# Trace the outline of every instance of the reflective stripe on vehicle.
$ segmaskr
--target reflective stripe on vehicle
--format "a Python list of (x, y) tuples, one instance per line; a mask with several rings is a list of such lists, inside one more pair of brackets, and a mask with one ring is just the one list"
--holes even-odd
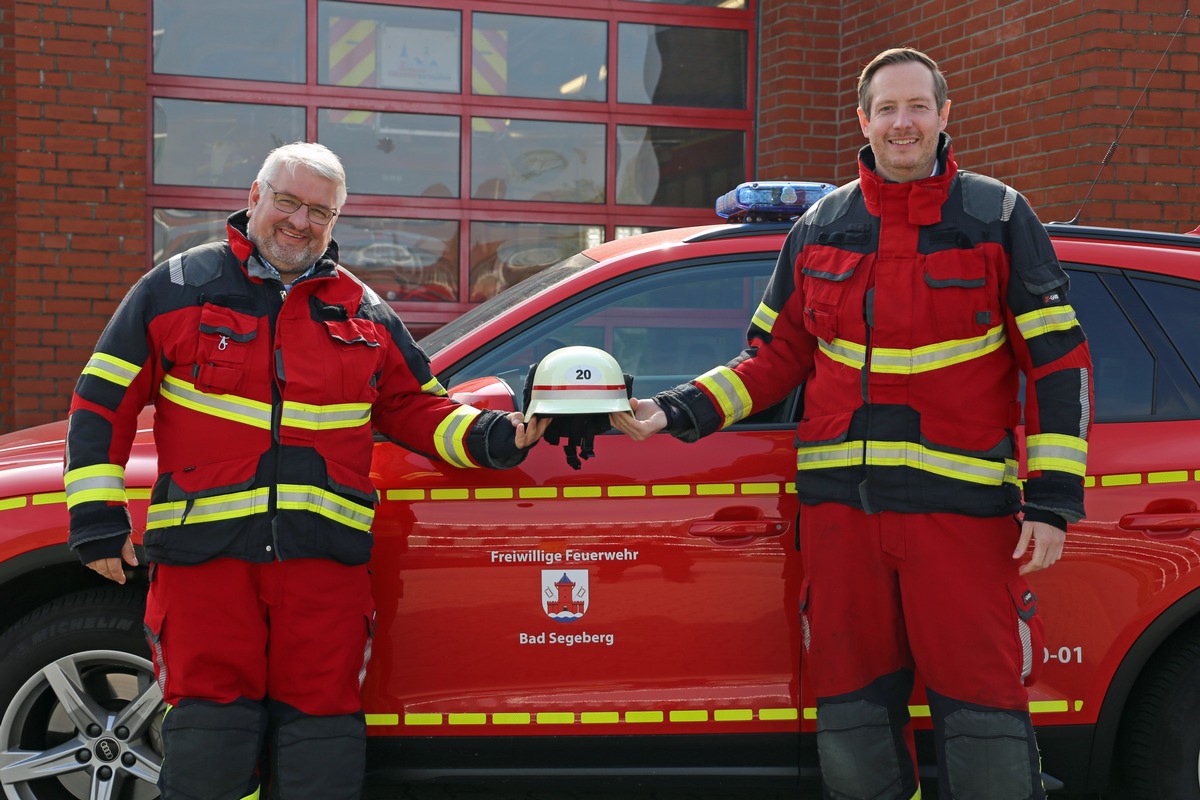
[(731, 369), (721, 365), (696, 378), (695, 382), (706, 389), (718, 403), (724, 416), (722, 427), (726, 427), (750, 415), (753, 407), (752, 399), (740, 377)]
[(797, 471), (851, 466), (862, 464), (873, 466), (903, 466), (954, 479), (985, 485), (997, 486), (1006, 483), (1018, 483), (1018, 463), (1013, 459), (1005, 459), (1004, 463), (936, 450), (911, 442), (856, 441), (837, 444), (797, 448)]
[(122, 387), (128, 387), (141, 371), (140, 366), (116, 357), (100, 352), (94, 352), (82, 371), (82, 375), (93, 375)]
[(1034, 310), (1016, 317), (1017, 326), (1024, 338), (1029, 340), (1037, 336), (1056, 331), (1062, 331), (1079, 326), (1073, 307), (1069, 305), (1065, 305)]
[(276, 503), (280, 509), (306, 511), (318, 514), (355, 529), (365, 531), (370, 529), (374, 515), (373, 509), (351, 502), (331, 492), (314, 486), (290, 484), (279, 484)]
[(283, 405), (281, 421), (281, 425), (317, 431), (358, 427), (369, 424), (371, 412), (371, 403), (355, 403), (324, 405), (307, 404), (285, 401)]
[(1036, 434), (1027, 436), (1028, 465), (1030, 471), (1055, 470), (1081, 476), (1085, 474), (1088, 445), (1086, 440), (1072, 436), (1060, 434)]
[(477, 487), (388, 489), (384, 493), (384, 500), (401, 502), (422, 501), (509, 500), (515, 499), (530, 500), (668, 497), (711, 496), (751, 496), (796, 494), (793, 482), (754, 482), (750, 483), (662, 484), (646, 485), (635, 484), (580, 486)]
[(146, 529), (148, 530), (246, 517), (268, 512), (270, 489), (265, 487), (246, 491), (157, 504), (152, 504), (148, 507)]
[(468, 406), (460, 406), (442, 420), (435, 432), (434, 440), (438, 453), (445, 461), (453, 466), (464, 468), (470, 468), (478, 466), (468, 457), (466, 446), (466, 438), (472, 424), (481, 411)]
[(202, 392), (192, 384), (170, 375), (166, 375), (160, 387), (160, 393), (163, 398), (197, 412), (262, 429), (270, 429), (272, 411), (271, 404), (227, 394), (210, 394)]
[(127, 500), (125, 489), (125, 472), (123, 466), (108, 464), (98, 464), (67, 471), (64, 476), (66, 506), (70, 509), (83, 502), (112, 502), (124, 504)]

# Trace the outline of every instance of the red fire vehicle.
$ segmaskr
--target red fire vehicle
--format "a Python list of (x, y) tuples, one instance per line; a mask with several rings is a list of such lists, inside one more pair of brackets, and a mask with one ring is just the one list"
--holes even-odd
[[(799, 656), (793, 430), (798, 409), (796, 396), (690, 446), (663, 434), (640, 444), (615, 434), (596, 437), (596, 456), (574, 471), (559, 448), (541, 443), (517, 469), (459, 471), (382, 441), (376, 447), (374, 478), (380, 498), (373, 566), (380, 620), (364, 694), (374, 779), (549, 777), (590, 781), (596, 774), (639, 781), (683, 776), (780, 784), (817, 774), (814, 703)], [(1071, 279), (1071, 298), (1090, 340), (1096, 379), (1095, 420), (1090, 442), (1086, 519), (1071, 528), (1062, 562), (1030, 577), (1046, 622), (1045, 669), (1030, 698), (1048, 786), (1081, 793), (1126, 786), (1122, 797), (1200, 797), (1200, 383), (1200, 237), (1052, 224), (1047, 227)], [(67, 550), (62, 472), (62, 422), (0, 436), (0, 784), (7, 798), (156, 797), (160, 698), (141, 631), (145, 575), (137, 570), (124, 588), (102, 583)], [(536, 274), (422, 340), (440, 378), (460, 399), (491, 408), (516, 409), (528, 366), (557, 346), (590, 344), (614, 354), (641, 398), (691, 378), (738, 354), (789, 224), (767, 220), (655, 232), (602, 244)], [(147, 414), (127, 471), (135, 528), (142, 527), (155, 458)], [(911, 702), (914, 719), (929, 725), (920, 693)]]

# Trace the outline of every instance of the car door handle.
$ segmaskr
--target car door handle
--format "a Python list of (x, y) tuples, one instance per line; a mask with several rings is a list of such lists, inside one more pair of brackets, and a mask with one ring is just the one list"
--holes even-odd
[(1149, 536), (1160, 538), (1176, 538), (1186, 536), (1200, 527), (1200, 511), (1194, 501), (1181, 499), (1163, 499), (1151, 502), (1144, 511), (1127, 514), (1121, 517), (1118, 524), (1121, 529), (1141, 532)]
[(689, 533), (694, 536), (723, 540), (734, 539), (748, 539), (780, 535), (787, 531), (790, 526), (788, 521), (776, 518), (765, 518), (746, 520), (699, 520), (692, 523), (689, 528)]

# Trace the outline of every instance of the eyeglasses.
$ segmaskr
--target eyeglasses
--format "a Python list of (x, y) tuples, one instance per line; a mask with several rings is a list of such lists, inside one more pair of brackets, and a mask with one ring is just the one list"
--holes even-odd
[(263, 182), (273, 194), (273, 205), (276, 209), (289, 215), (293, 214), (302, 207), (307, 206), (308, 210), (307, 216), (310, 223), (319, 226), (327, 225), (336, 217), (338, 212), (327, 209), (320, 206), (304, 203), (292, 195), (278, 192), (265, 179)]

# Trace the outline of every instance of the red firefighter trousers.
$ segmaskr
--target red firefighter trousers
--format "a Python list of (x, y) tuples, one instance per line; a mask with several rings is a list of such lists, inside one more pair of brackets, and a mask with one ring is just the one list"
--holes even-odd
[(156, 667), (166, 702), (174, 706), (186, 698), (229, 704), (241, 698), (258, 701), (265, 698), (284, 703), (308, 715), (354, 714), (361, 710), (360, 691), (366, 664), (374, 610), (367, 566), (347, 566), (330, 560), (299, 559), (259, 564), (225, 557), (194, 566), (155, 565), (145, 617), (155, 651)]

